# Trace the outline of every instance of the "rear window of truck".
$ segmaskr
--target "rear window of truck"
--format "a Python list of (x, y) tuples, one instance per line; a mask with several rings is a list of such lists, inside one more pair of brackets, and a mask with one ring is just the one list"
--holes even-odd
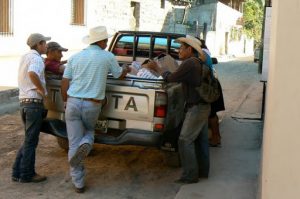
[[(153, 43), (153, 48), (152, 57), (155, 57), (163, 53), (167, 53), (169, 50), (169, 54), (176, 59), (178, 59), (178, 50), (181, 44), (175, 43), (175, 38), (171, 38), (170, 41), (170, 48), (168, 51), (168, 41), (167, 37), (155, 36), (153, 36), (154, 44)], [(133, 56), (134, 44), (134, 35), (123, 35), (118, 38), (117, 44), (116, 42), (114, 49), (111, 51), (117, 56)], [(150, 53), (151, 39), (150, 35), (138, 35), (140, 36), (136, 36), (137, 44), (136, 57), (141, 57), (148, 58), (150, 57)]]

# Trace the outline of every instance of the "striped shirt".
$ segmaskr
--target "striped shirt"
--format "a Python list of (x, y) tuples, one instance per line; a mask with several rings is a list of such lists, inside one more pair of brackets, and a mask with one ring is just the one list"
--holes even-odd
[(116, 59), (112, 53), (102, 49), (98, 46), (94, 45), (90, 45), (85, 49), (74, 55), (69, 59), (63, 77), (69, 79), (70, 83), (69, 88), (67, 92), (68, 96), (82, 98), (104, 99), (106, 86), (107, 74), (110, 73), (116, 78), (120, 77), (122, 73), (122, 69), (119, 65)]
[(150, 71), (150, 70), (145, 68), (141, 68), (137, 73), (137, 76), (142, 78), (151, 79), (158, 79), (158, 76), (157, 76)]
[(43, 59), (39, 53), (35, 50), (30, 50), (29, 52), (22, 56), (19, 67), (18, 74), (19, 99), (28, 98), (33, 98), (42, 99), (42, 97), (36, 90), (36, 86), (34, 85), (29, 77), (28, 72), (35, 72), (35, 73), (39, 78), (43, 87), (44, 87), (46, 93), (46, 87), (45, 74), (44, 69), (45, 71), (45, 67)]

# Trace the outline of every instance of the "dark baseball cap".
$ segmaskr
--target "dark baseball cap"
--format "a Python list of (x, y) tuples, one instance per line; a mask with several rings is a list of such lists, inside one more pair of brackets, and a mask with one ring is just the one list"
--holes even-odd
[(34, 46), (40, 42), (43, 41), (47, 41), (51, 40), (51, 37), (46, 37), (43, 35), (39, 33), (34, 33), (30, 35), (27, 40), (27, 44), (29, 47), (33, 47)]
[(69, 51), (68, 50), (67, 48), (63, 48), (59, 43), (55, 42), (50, 42), (48, 43), (47, 44), (47, 51), (52, 50)]

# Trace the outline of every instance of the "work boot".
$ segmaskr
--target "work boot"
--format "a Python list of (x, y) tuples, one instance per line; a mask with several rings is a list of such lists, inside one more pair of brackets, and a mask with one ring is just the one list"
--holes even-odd
[(69, 164), (70, 162), (71, 167), (75, 167), (79, 165), (85, 158), (89, 153), (91, 149), (92, 148), (90, 144), (86, 143), (85, 143), (80, 146), (79, 147), (76, 152), (74, 156), (70, 159)]
[(45, 181), (47, 178), (46, 176), (42, 176), (38, 174), (35, 174), (32, 178), (28, 179), (22, 179), (21, 177), (20, 182), (23, 183), (31, 183), (29, 182), (37, 183)]
[(194, 179), (192, 180), (180, 178), (180, 179), (175, 180), (175, 183), (184, 184), (189, 184), (198, 183), (199, 180), (198, 179)]
[(78, 188), (74, 186), (75, 192), (78, 193), (84, 193), (85, 191), (85, 187), (79, 188)]
[(11, 180), (12, 178), (12, 181), (16, 182), (20, 182), (20, 178), (18, 177), (16, 177), (12, 176)]

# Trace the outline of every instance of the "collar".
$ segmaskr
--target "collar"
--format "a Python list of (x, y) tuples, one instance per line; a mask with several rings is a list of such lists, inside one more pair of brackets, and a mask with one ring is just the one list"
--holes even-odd
[(102, 48), (97, 45), (90, 45), (86, 48), (93, 49), (104, 50)]
[(37, 52), (39, 51), (37, 51), (33, 49), (32, 48), (29, 52), (33, 54), (35, 54), (39, 56), (42, 56)]

